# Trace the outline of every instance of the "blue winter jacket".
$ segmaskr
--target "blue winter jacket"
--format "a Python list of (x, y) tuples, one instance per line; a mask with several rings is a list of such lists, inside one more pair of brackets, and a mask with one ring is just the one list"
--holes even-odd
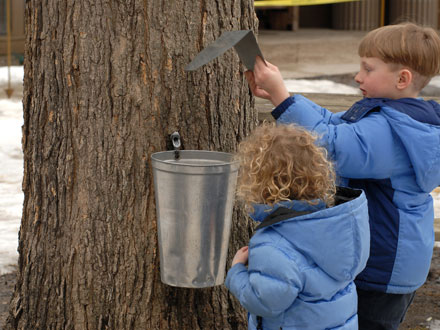
[(282, 202), (272, 209), (265, 205), (257, 205), (251, 217), (257, 221), (262, 221), (278, 210), (280, 206), (298, 211), (310, 210), (312, 213), (284, 220), (258, 230), (249, 242), (249, 253), (248, 266), (238, 263), (229, 270), (225, 284), (232, 293), (249, 312), (249, 329), (255, 329), (258, 323), (257, 316), (262, 317), (263, 329), (320, 329), (358, 329), (357, 310), (357, 294), (353, 279), (364, 268), (368, 257), (369, 247), (368, 209), (365, 194), (360, 190), (346, 189), (353, 192), (347, 202), (327, 209), (323, 203), (313, 206), (304, 202), (294, 201)]
[(434, 240), (433, 221), (434, 217), (433, 202), (430, 192), (440, 184), (440, 106), (436, 102), (409, 98), (396, 100), (366, 98), (354, 104), (348, 111), (335, 114), (319, 106), (302, 96), (298, 95), (287, 99), (274, 110), (272, 114), (280, 123), (296, 123), (319, 133), (322, 145), (326, 147), (335, 162), (338, 174), (345, 179), (349, 186), (364, 189), (368, 200), (371, 235), (371, 246), (370, 257), (366, 268), (356, 279), (356, 286), (363, 289), (393, 293), (410, 293), (422, 285), (426, 279), (429, 270)]

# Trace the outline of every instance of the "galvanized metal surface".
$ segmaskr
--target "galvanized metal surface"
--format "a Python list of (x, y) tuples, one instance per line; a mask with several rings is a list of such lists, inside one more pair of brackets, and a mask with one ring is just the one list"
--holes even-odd
[(333, 5), (333, 27), (337, 29), (354, 30), (368, 31), (376, 28), (380, 26), (381, 12), (381, 0), (364, 0), (362, 1), (345, 3)]
[(390, 10), (389, 19), (391, 24), (398, 23), (404, 21), (410, 21), (437, 29), (438, 27), (438, 7), (439, 5), (438, 0), (391, 0), (389, 6)]
[(193, 71), (208, 63), (228, 50), (233, 47), (248, 70), (253, 70), (256, 56), (259, 56), (264, 59), (254, 34), (252, 30), (239, 30), (237, 31), (226, 31), (221, 36), (208, 46), (201, 51), (196, 56), (185, 68), (186, 71)]
[(236, 182), (238, 170), (238, 162), (234, 161), (232, 154), (210, 151), (181, 150), (179, 159), (175, 160), (173, 151), (161, 152), (151, 155), (154, 179), (160, 256), (161, 279), (163, 283), (178, 287), (199, 288), (219, 285), (224, 282), (227, 253), (229, 241)]

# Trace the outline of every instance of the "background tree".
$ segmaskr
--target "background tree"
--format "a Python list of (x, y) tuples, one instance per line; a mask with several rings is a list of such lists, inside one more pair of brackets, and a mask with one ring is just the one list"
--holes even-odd
[[(24, 171), (23, 188), (25, 196), (19, 242), (19, 265), (17, 281), (6, 329), (237, 329), (246, 327), (246, 314), (223, 286), (204, 289), (174, 288), (160, 283), (158, 248), (152, 174), (149, 160), (152, 153), (165, 150), (169, 133), (179, 131), (187, 149), (234, 151), (237, 143), (256, 124), (256, 116), (243, 74), (244, 69), (235, 53), (231, 51), (212, 63), (192, 73), (184, 73), (184, 67), (202, 49), (227, 30), (257, 29), (252, 0), (231, 1), (227, 0), (109, 0), (105, 1), (77, 0), (50, 1), (28, 0), (26, 6), (26, 48), (24, 70), (24, 120), (23, 133)], [(248, 239), (250, 225), (236, 209), (233, 224), (229, 257)]]

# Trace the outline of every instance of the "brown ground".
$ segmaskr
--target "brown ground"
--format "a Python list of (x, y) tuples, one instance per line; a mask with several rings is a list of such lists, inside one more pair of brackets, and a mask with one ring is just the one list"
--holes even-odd
[(9, 302), (10, 302), (14, 287), (15, 281), (16, 273), (11, 273), (0, 276), (0, 329), (3, 329), (8, 313)]
[(435, 248), (430, 271), (426, 282), (417, 292), (414, 300), (408, 311), (404, 322), (400, 328), (403, 329), (424, 329), (431, 325), (433, 329), (440, 329), (440, 248)]
[[(355, 31), (342, 31), (319, 29), (303, 29), (297, 32), (265, 30), (259, 32), (258, 39), (262, 52), (266, 59), (279, 67), (285, 78), (310, 78), (323, 77), (338, 82), (349, 84), (353, 84), (353, 78), (359, 64), (357, 53), (357, 47), (360, 39), (366, 33)], [(414, 301), (409, 310), (401, 329), (425, 329), (429, 326), (433, 329), (440, 329), (440, 248), (435, 248), (429, 276), (425, 284), (418, 290)], [(7, 313), (8, 306), (14, 287), (16, 273), (0, 275), (0, 329), (3, 328)], [(22, 91), (21, 86), (15, 86), (14, 98), (20, 98)], [(440, 92), (437, 90), (425, 91), (425, 95), (440, 96)], [(4, 90), (5, 86), (0, 86), (0, 98), (5, 97)]]
[[(428, 329), (429, 325), (438, 322), (436, 329), (440, 329), (440, 248), (435, 248), (430, 271), (426, 283), (418, 290), (413, 303), (409, 309), (404, 322), (399, 329), (411, 329), (415, 330)], [(16, 273), (13, 273), (0, 276), (0, 329), (2, 329), (5, 323), (8, 311), (8, 307), (14, 287)], [(433, 325), (431, 329), (435, 329)]]
[(285, 31), (265, 30), (260, 31), (257, 37), (263, 56), (270, 62), (278, 66), (284, 78), (301, 78), (332, 75), (337, 75), (356, 72), (359, 67), (359, 58), (357, 54), (357, 48), (360, 40), (365, 34), (365, 32), (357, 31), (350, 31), (319, 29), (301, 29), (296, 32)]

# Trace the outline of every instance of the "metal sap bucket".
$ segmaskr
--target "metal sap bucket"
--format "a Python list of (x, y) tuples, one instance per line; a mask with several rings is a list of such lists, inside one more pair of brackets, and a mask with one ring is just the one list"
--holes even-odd
[(172, 286), (194, 288), (208, 287), (223, 284), (225, 275), (225, 270), (237, 176), (239, 165), (233, 158), (232, 154), (220, 152), (187, 150), (180, 150), (178, 159), (175, 158), (176, 151), (157, 152), (151, 156), (153, 170), (158, 228), (158, 235), (160, 258), (161, 278), (162, 282)]

